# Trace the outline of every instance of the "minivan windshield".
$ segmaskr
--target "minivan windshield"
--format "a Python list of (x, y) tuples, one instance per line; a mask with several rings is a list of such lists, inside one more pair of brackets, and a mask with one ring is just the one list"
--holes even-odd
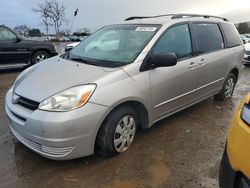
[(117, 67), (132, 63), (143, 49), (156, 33), (159, 29), (159, 25), (141, 25), (118, 25), (108, 26), (104, 27), (93, 34), (86, 39), (77, 46), (70, 51), (65, 57), (66, 58), (84, 63), (90, 64), (98, 66), (109, 67)]

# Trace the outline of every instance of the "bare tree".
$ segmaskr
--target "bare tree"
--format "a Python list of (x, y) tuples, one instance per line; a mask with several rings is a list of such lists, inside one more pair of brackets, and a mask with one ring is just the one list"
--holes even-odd
[(85, 27), (83, 28), (81, 28), (77, 30), (77, 32), (82, 33), (90, 34), (91, 32), (89, 28)]
[(68, 37), (71, 33), (70, 29), (66, 29), (65, 32), (65, 33)]
[(60, 37), (60, 29), (61, 25), (65, 22), (65, 7), (61, 4), (60, 4), (55, 0), (54, 0), (50, 2), (50, 7), (48, 13), (49, 17), (53, 22), (54, 28), (55, 26), (56, 38), (59, 39)]
[(19, 34), (23, 36), (28, 36), (29, 31), (29, 27), (26, 25), (19, 25), (15, 27), (14, 30)]
[(43, 4), (39, 3), (38, 6), (39, 7), (35, 9), (35, 7), (33, 10), (34, 12), (39, 13), (42, 20), (42, 23), (45, 27), (47, 39), (49, 39), (49, 27), (52, 26), (53, 26), (50, 20), (49, 13), (50, 5), (51, 3), (47, 1), (46, 0)]
[(54, 26), (56, 35), (56, 38), (59, 39), (60, 37), (60, 29), (61, 25), (65, 22), (65, 7), (62, 5), (57, 2), (59, 1), (53, 0), (45, 0), (43, 3), (39, 4), (37, 9), (33, 9), (33, 11), (39, 13), (44, 25), (45, 25), (46, 29), (47, 37), (48, 37), (49, 26)]

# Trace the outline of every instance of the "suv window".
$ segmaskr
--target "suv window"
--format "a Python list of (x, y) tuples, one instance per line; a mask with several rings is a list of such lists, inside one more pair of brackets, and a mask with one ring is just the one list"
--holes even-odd
[[(238, 32), (234, 25), (230, 23), (221, 23), (221, 25), (223, 29), (224, 33), (226, 37), (228, 47), (233, 47), (238, 46), (242, 44), (242, 41), (241, 40)], [(248, 36), (247, 38), (249, 38)]]
[(222, 35), (220, 30), (218, 24), (214, 23), (194, 23), (193, 25), (196, 32), (197, 41), (198, 53), (200, 54), (218, 50), (224, 48), (224, 43)]
[(16, 35), (6, 28), (2, 27), (0, 27), (0, 41), (8, 41), (15, 40), (16, 39)]
[(101, 40), (103, 42), (108, 41), (112, 41), (119, 40), (120, 39), (119, 32), (115, 31), (115, 32), (108, 33), (108, 34), (104, 36)]
[(161, 25), (154, 25), (144, 24), (146, 25), (138, 24), (131, 24), (133, 25), (125, 24), (120, 25), (113, 25), (104, 27), (93, 34), (87, 38), (77, 46), (70, 51), (68, 56), (64, 57), (70, 59), (77, 61), (88, 63), (88, 61), (97, 65), (97, 66), (112, 67), (117, 67), (129, 64), (133, 62), (157, 32)]
[(182, 24), (184, 25), (179, 25), (172, 28), (167, 31), (162, 37), (156, 45), (154, 49), (154, 54), (165, 53), (175, 53), (178, 59), (189, 57), (192, 55), (192, 47), (190, 33), (189, 29), (188, 24)]

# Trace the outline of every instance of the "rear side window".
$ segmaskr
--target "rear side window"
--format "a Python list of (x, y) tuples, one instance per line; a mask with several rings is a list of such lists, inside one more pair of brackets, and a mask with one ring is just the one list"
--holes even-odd
[(233, 24), (229, 23), (221, 23), (221, 25), (227, 41), (227, 45), (229, 48), (232, 47), (238, 46), (242, 44), (239, 34), (237, 30)]
[(11, 41), (16, 39), (15, 33), (14, 35), (10, 30), (9, 30), (3, 27), (0, 27), (0, 41)]
[(190, 34), (189, 30), (189, 26), (186, 24), (182, 24), (184, 25), (179, 25), (172, 28), (167, 31), (158, 42), (156, 45), (154, 49), (154, 54), (167, 53), (175, 53), (178, 59), (186, 58), (191, 56), (192, 54), (192, 47)]
[(196, 33), (197, 41), (198, 52), (199, 54), (203, 53), (207, 53), (213, 51), (219, 50), (224, 48), (224, 43), (222, 35), (219, 27), (218, 24), (214, 23), (194, 23), (193, 25)]

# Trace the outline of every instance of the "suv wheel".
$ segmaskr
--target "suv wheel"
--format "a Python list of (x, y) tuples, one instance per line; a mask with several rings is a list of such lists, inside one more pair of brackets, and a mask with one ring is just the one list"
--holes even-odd
[(35, 53), (32, 57), (32, 64), (35, 64), (40, 62), (44, 60), (49, 58), (50, 56), (47, 52), (43, 51), (39, 51)]
[(236, 78), (234, 74), (232, 73), (230, 73), (226, 79), (224, 85), (223, 83), (223, 87), (220, 93), (214, 96), (215, 100), (225, 101), (226, 100), (232, 97), (232, 93), (233, 94), (236, 82)]
[(110, 157), (117, 154), (125, 152), (131, 145), (134, 139), (136, 133), (137, 127), (137, 122), (138, 122), (136, 113), (134, 111), (131, 107), (127, 106), (122, 106), (111, 113), (106, 119), (102, 125), (99, 131), (97, 136), (96, 145), (97, 153), (105, 157)]

